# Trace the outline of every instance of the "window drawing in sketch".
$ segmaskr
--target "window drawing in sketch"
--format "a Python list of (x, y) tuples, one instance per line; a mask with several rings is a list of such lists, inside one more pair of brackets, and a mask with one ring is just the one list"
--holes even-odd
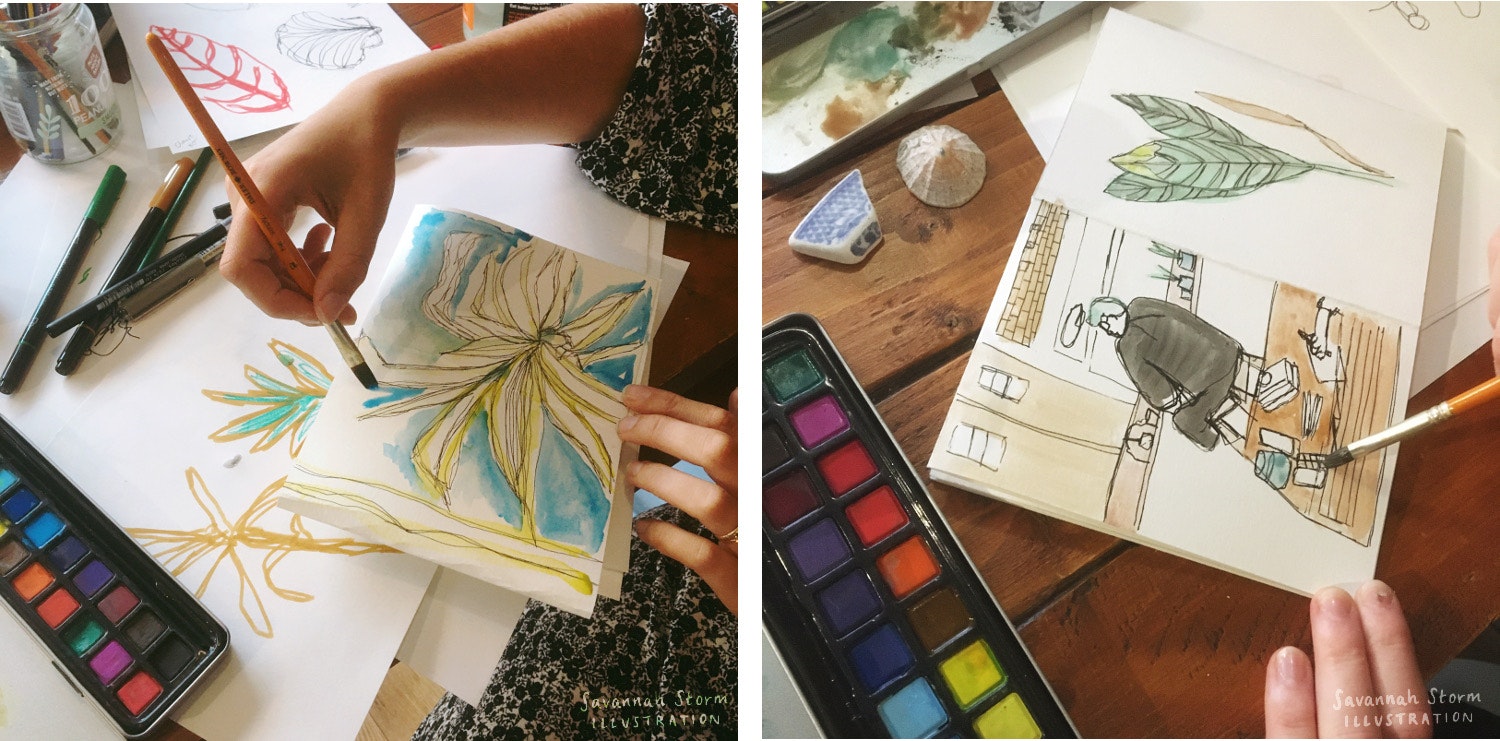
[(232, 420), (208, 436), (216, 442), (229, 442), (250, 437), (259, 436), (249, 451), (253, 453), (268, 450), (284, 438), (289, 439), (291, 456), (296, 456), (300, 450), (332, 382), (332, 376), (324, 365), (305, 351), (278, 340), (272, 340), (269, 345), (278, 362), (290, 373), (290, 381), (282, 381), (249, 364), (245, 366), (244, 375), (254, 388), (246, 391), (231, 391), (203, 390), (203, 394), (214, 401), (237, 407), (250, 407), (251, 411)]
[(343, 397), (337, 384), (322, 411), (312, 436), (366, 441), (356, 449), (308, 445), (287, 488), (321, 511), (356, 520), (459, 564), (471, 559), (556, 576), (581, 594), (590, 594), (615, 493), (622, 446), (615, 428), (625, 411), (619, 395), (643, 368), (643, 350), (653, 306), (653, 285), (637, 276), (510, 228), (461, 213), (430, 210), (414, 224), (402, 270), (394, 269), (379, 310), (365, 328), (366, 356), (378, 361), (381, 390), (373, 397), (352, 389)]
[(1144, 94), (1115, 94), (1112, 98), (1135, 111), (1148, 126), (1167, 137), (1147, 142), (1109, 160), (1121, 173), (1105, 187), (1105, 193), (1123, 200), (1141, 202), (1161, 202), (1237, 198), (1276, 183), (1289, 181), (1313, 172), (1329, 173), (1369, 182), (1390, 182), (1391, 176), (1360, 161), (1332, 139), (1321, 134), (1294, 117), (1257, 105), (1201, 92), (1204, 97), (1234, 111), (1259, 120), (1304, 130), (1356, 169), (1305, 160), (1255, 141), (1225, 120), (1193, 104), (1167, 97)]
[(294, 15), (276, 29), (277, 49), (285, 56), (308, 67), (325, 70), (342, 70), (356, 67), (365, 60), (368, 49), (382, 45), (381, 29), (363, 16), (339, 18), (313, 11), (305, 11)]
[[(1323, 458), (1336, 447), (1388, 426), (1398, 410), (1395, 397), (1401, 335), (1397, 326), (1289, 283), (1256, 277), (1042, 202), (1033, 219), (1067, 224), (1053, 276), (1023, 276), (1029, 285), (1050, 285), (1043, 302), (1019, 302), (1008, 292), (996, 324), (975, 348), (933, 460), (947, 454), (942, 465), (994, 488), (1017, 493), (1129, 531), (1140, 531), (1154, 480), (1205, 464), (1198, 456), (1213, 456), (1212, 469), (1241, 477), (1238, 490), (1275, 496), (1303, 517), (1358, 544), (1370, 545), (1380, 489), (1391, 468), (1383, 455), (1361, 460), (1357, 469), (1327, 468)], [(1040, 312), (1036, 342), (1019, 343), (1010, 314), (1022, 310)], [(983, 455), (989, 439), (1003, 440), (1005, 457)], [(1189, 496), (1212, 498), (1214, 487), (1205, 482)]]
[(359, 541), (351, 537), (314, 537), (299, 515), (291, 515), (284, 526), (276, 527), (268, 522), (276, 512), (274, 495), (283, 485), (285, 478), (276, 480), (264, 489), (236, 519), (231, 520), (198, 471), (190, 467), (186, 472), (187, 485), (194, 501), (207, 518), (207, 524), (194, 530), (178, 530), (147, 528), (126, 528), (127, 533), (176, 577), (186, 573), (201, 561), (208, 559), (208, 566), (195, 591), (195, 596), (202, 598), (221, 567), (228, 563), (238, 577), (239, 609), (246, 622), (256, 634), (266, 638), (274, 638), (274, 629), (251, 569), (258, 566), (260, 581), (274, 595), (290, 602), (310, 602), (314, 595), (278, 585), (272, 578), (272, 571), (293, 553), (312, 553), (349, 556), (396, 551), (383, 545)]
[(149, 30), (159, 37), (202, 101), (214, 104), (227, 111), (240, 114), (281, 111), (291, 108), (291, 94), (286, 84), (274, 68), (237, 46), (219, 42), (202, 35), (177, 29), (153, 25)]

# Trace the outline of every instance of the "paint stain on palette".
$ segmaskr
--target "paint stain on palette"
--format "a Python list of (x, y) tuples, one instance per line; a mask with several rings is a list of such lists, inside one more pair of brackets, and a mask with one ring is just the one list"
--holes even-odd
[(822, 329), (809, 317), (794, 315), (768, 325), (763, 337), (763, 506), (765, 624), (823, 732), (828, 736), (907, 737), (1018, 737), (1073, 736), (1074, 730), (900, 452)]

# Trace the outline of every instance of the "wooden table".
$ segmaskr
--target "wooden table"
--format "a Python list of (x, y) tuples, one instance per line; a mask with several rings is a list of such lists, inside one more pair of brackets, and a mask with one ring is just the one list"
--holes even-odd
[[(763, 207), (764, 321), (795, 310), (812, 314), (822, 322), (911, 459), (924, 462), (932, 449), (1044, 165), (1007, 99), (989, 80), (979, 100), (917, 115), (865, 149), (828, 165), (801, 182), (765, 188)], [(1282, 644), (1311, 649), (1306, 598), (974, 494), (928, 481), (929, 490), (1085, 737), (1262, 736), (1262, 693), (1266, 660)], [(1493, 554), (1500, 537), (1493, 482), (1500, 480), (1500, 407), (1492, 407), (1401, 447), (1376, 574), (1396, 590), (1411, 622), (1421, 669), (1429, 677), (1500, 615), (1500, 573)], [(936, 118), (969, 134), (987, 152), (987, 181), (975, 200), (954, 210), (924, 206), (905, 189), (894, 167), (894, 149), (899, 136)], [(885, 231), (885, 242), (860, 266), (844, 266), (800, 256), (787, 248), (787, 237), (820, 196), (854, 167), (860, 169)], [(1492, 375), (1488, 347), (1478, 350), (1410, 402), (1409, 410), (1423, 409)]]
[[(650, 376), (654, 385), (698, 398), (700, 389), (715, 396), (701, 400), (723, 405), (723, 375), (734, 375), (737, 304), (737, 257), (735, 237), (679, 224), (668, 224), (663, 247), (666, 254), (690, 262), (690, 267), (662, 324), (653, 347)], [(409, 733), (430, 705), (418, 707), (431, 701), (430, 682), (394, 672), (395, 682), (389, 676), (360, 736), (399, 738)], [(391, 4), (393, 8), (426, 44), (435, 47), (463, 42), (461, 10), (458, 4)], [(113, 80), (119, 83), (130, 80), (124, 45), (117, 38), (105, 49)], [(5, 178), (24, 154), (18, 145), (7, 136), (0, 136), (0, 181)], [(169, 722), (162, 739), (185, 740), (199, 737)]]

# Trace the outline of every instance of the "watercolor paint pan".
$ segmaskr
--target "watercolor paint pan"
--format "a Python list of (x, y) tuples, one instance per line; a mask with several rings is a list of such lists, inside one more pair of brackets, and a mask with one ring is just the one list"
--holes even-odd
[(127, 739), (146, 736), (221, 663), (229, 648), (229, 632), (200, 603), (4, 420), (0, 418), (0, 599), (28, 628), (70, 684), (110, 719)]
[(871, 403), (821, 326), (810, 316), (795, 313), (772, 322), (763, 329), (763, 621), (775, 647), (821, 731), (831, 737), (1076, 737), (1076, 730)]

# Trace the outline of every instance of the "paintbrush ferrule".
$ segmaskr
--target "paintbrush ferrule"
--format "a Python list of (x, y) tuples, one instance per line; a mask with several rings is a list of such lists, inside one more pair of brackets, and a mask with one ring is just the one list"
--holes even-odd
[(1448, 402), (1442, 402), (1405, 420), (1399, 424), (1356, 441), (1347, 446), (1347, 450), (1354, 458), (1401, 441), (1452, 417), (1453, 414)]

